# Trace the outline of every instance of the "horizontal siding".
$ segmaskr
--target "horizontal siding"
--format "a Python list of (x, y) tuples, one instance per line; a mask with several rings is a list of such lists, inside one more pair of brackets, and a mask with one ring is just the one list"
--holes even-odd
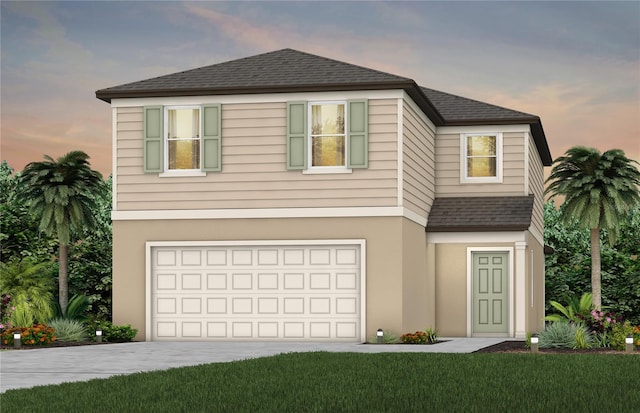
[(427, 218), (435, 195), (435, 133), (413, 108), (404, 101), (403, 111), (403, 206), (423, 217)]
[(436, 196), (519, 196), (524, 195), (524, 182), (525, 178), (524, 171), (525, 166), (524, 157), (524, 133), (503, 133), (503, 183), (460, 183), (461, 172), (460, 165), (460, 134), (436, 134)]
[(369, 169), (355, 169), (349, 174), (304, 174), (300, 171), (286, 171), (286, 103), (223, 104), (222, 117), (222, 172), (209, 172), (205, 177), (160, 177), (156, 174), (143, 174), (143, 107), (117, 108), (117, 210), (122, 211), (133, 210), (271, 208), (320, 207), (397, 206), (397, 100), (393, 99), (369, 100)]
[(529, 139), (529, 189), (530, 193), (534, 195), (534, 201), (532, 217), (532, 227), (539, 232), (541, 236), (544, 232), (544, 168), (540, 157), (536, 149), (535, 142), (531, 136)]

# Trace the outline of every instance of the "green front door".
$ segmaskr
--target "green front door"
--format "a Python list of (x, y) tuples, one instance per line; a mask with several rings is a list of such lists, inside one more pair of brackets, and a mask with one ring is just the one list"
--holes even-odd
[(508, 252), (473, 252), (473, 259), (473, 333), (486, 334), (508, 334), (509, 313), (508, 300)]

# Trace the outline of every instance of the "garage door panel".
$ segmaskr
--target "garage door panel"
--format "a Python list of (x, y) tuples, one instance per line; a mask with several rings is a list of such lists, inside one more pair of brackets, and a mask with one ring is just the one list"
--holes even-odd
[(313, 246), (199, 247), (152, 248), (151, 289), (152, 340), (284, 339), (359, 340), (361, 320), (360, 307), (360, 254), (358, 245)]

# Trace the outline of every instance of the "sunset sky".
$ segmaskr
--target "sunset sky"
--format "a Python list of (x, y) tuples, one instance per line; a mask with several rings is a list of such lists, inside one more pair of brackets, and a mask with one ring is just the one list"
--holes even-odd
[(98, 89), (285, 48), (291, 48), (407, 77), (424, 86), (540, 116), (554, 159), (576, 144), (604, 149), (623, 148), (629, 157), (640, 161), (640, 2), (163, 2), (21, 2), (1, 1), (1, 159), (19, 171), (29, 162), (42, 160), (44, 153), (56, 158), (71, 150), (82, 150), (90, 154), (92, 166), (107, 176), (111, 173), (111, 112), (109, 104), (94, 98)]

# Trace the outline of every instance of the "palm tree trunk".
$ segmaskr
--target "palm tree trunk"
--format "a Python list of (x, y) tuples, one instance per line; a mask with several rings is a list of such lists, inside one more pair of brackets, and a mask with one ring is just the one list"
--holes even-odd
[(590, 232), (591, 250), (591, 275), (592, 297), (592, 304), (597, 310), (601, 310), (601, 260), (600, 237), (600, 227), (596, 228), (591, 228)]
[(68, 247), (66, 244), (60, 243), (59, 248), (59, 303), (63, 314), (65, 314), (68, 303)]

